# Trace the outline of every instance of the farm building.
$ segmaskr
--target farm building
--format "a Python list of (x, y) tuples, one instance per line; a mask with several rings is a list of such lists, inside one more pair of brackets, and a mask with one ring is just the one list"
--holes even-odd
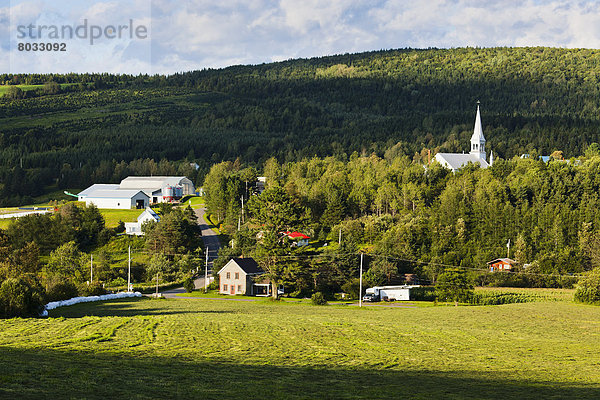
[(97, 208), (114, 209), (129, 209), (134, 208), (143, 209), (149, 206), (149, 197), (143, 191), (137, 190), (121, 190), (118, 185), (110, 184), (94, 184), (78, 194), (78, 200), (85, 202), (87, 206), (94, 204)]
[(79, 201), (84, 201), (86, 205), (95, 204), (98, 208), (123, 209), (136, 208), (143, 209), (147, 208), (150, 204), (175, 201), (186, 195), (194, 194), (194, 185), (187, 177), (175, 177), (159, 176), (157, 177), (129, 177), (122, 180), (120, 184), (94, 184), (77, 195)]
[(271, 283), (267, 280), (262, 280), (256, 283), (255, 278), (259, 277), (265, 273), (253, 258), (233, 258), (218, 272), (220, 284), (219, 294), (258, 296), (269, 296), (271, 293)]
[(511, 271), (513, 266), (517, 263), (513, 260), (508, 258), (498, 258), (487, 263), (489, 267), (491, 272), (500, 271)]
[(137, 217), (137, 222), (125, 223), (125, 233), (128, 235), (134, 235), (139, 236), (144, 235), (142, 230), (142, 226), (145, 222), (149, 221), (158, 222), (160, 221), (160, 217), (149, 207)]
[(123, 179), (119, 185), (120, 189), (137, 190), (141, 190), (148, 195), (152, 204), (163, 202), (168, 202), (179, 199), (184, 196), (195, 194), (195, 189), (192, 181), (185, 177), (154, 176), (152, 177), (139, 177), (134, 176)]

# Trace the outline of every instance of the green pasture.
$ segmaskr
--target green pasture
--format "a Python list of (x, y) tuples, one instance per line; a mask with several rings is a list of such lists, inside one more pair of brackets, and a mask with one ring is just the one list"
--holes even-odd
[[(28, 91), (38, 89), (43, 89), (44, 85), (42, 84), (40, 85), (14, 85), (21, 89), (23, 91)], [(0, 96), (3, 96), (8, 90), (12, 85), (0, 85)], [(69, 86), (74, 85), (73, 83), (69, 83), (65, 84), (60, 84), (61, 89), (62, 88)]]
[(600, 308), (565, 302), (545, 302), (490, 306), (393, 308), (389, 307), (313, 306), (308, 304), (261, 301), (231, 301), (192, 299), (133, 299), (75, 305), (51, 311), (51, 318), (0, 320), (0, 398), (188, 398), (353, 399), (357, 398), (380, 399), (400, 398), (423, 399), (596, 399), (600, 397)]
[(137, 221), (137, 217), (143, 212), (143, 210), (137, 209), (100, 209), (100, 211), (103, 216), (105, 220), (105, 224), (107, 228), (113, 228), (118, 225), (119, 221), (128, 222), (133, 222)]
[(198, 196), (185, 196), (185, 197), (181, 199), (181, 204), (184, 206), (191, 205), (191, 207), (195, 209), (201, 207), (205, 205), (205, 201), (204, 197)]
[[(21, 89), (23, 91), (27, 91), (44, 88), (42, 87), (45, 85), (14, 85)], [(2, 96), (8, 92), (8, 89), (12, 86), (10, 85), (0, 85), (0, 96)]]

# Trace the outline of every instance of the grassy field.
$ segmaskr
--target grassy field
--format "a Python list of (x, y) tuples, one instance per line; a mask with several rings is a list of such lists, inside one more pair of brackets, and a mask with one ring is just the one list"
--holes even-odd
[(224, 398), (317, 399), (321, 398), (504, 399), (510, 398), (553, 399), (596, 399), (600, 397), (600, 308), (564, 302), (545, 302), (482, 307), (364, 308), (345, 306), (317, 307), (305, 304), (187, 299), (157, 300), (139, 299), (80, 305), (54, 310), (49, 319), (17, 319), (0, 321), (0, 398)]
[[(28, 91), (37, 89), (41, 89), (45, 86), (43, 84), (41, 85), (14, 85), (18, 87), (23, 91)], [(0, 85), (0, 96), (2, 96), (7, 93), (8, 89), (9, 89), (10, 85)], [(73, 85), (73, 84), (69, 83), (67, 84), (60, 84), (61, 88), (62, 88)]]
[(137, 218), (143, 211), (138, 209), (100, 209), (100, 211), (103, 216), (105, 220), (105, 224), (107, 228), (113, 228), (117, 226), (119, 221), (128, 222), (136, 222)]

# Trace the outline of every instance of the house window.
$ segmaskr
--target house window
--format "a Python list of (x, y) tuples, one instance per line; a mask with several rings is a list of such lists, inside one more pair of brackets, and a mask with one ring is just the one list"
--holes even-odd
[(235, 274), (235, 278), (236, 280), (239, 279), (239, 274), (237, 271)]
[(226, 274), (226, 278), (229, 279), (230, 279), (230, 272), (227, 272)]
[(242, 286), (240, 285), (237, 286), (237, 291), (240, 292), (242, 292)]
[(224, 284), (223, 287), (223, 291), (226, 292), (227, 290), (228, 285)]

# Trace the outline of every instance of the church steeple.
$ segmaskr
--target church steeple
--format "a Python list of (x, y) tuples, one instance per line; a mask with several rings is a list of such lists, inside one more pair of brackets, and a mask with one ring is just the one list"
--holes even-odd
[(484, 137), (482, 127), (479, 106), (480, 102), (478, 100), (477, 105), (477, 110), (475, 122), (474, 131), (470, 143), (471, 141), (470, 153), (486, 161), (485, 143), (486, 141)]

